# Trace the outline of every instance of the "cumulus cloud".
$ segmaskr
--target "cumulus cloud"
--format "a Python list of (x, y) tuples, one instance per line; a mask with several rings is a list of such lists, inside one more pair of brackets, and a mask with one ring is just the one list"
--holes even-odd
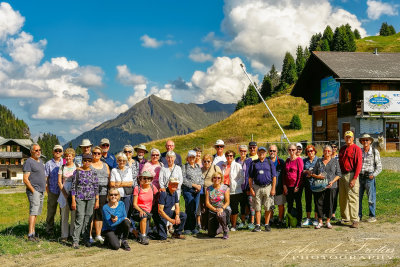
[[(29, 112), (31, 118), (44, 120), (49, 122), (54, 121), (69, 121), (72, 128), (81, 123), (81, 129), (88, 130), (84, 127), (89, 127), (111, 118), (128, 109), (128, 105), (111, 100), (99, 98), (91, 101), (89, 94), (89, 88), (102, 86), (103, 70), (95, 66), (80, 66), (78, 62), (62, 57), (52, 58), (48, 61), (42, 62), (47, 41), (43, 40), (35, 41), (31, 34), (21, 31), (25, 19), (7, 3), (0, 3), (0, 45), (1, 49), (0, 60), (0, 96), (7, 98), (19, 98), (19, 104)], [(74, 128), (75, 133), (80, 129)]]
[(382, 15), (386, 15), (393, 16), (398, 15), (398, 13), (397, 9), (399, 5), (393, 4), (385, 3), (381, 1), (368, 0), (367, 3), (368, 8), (367, 9), (367, 14), (369, 19), (375, 20), (379, 19)]
[(149, 36), (146, 34), (142, 36), (141, 35), (140, 39), (142, 42), (142, 46), (148, 48), (158, 48), (163, 45), (165, 44), (168, 45), (172, 45), (176, 42), (170, 39), (166, 40), (158, 40)]
[(201, 48), (197, 48), (199, 47), (195, 48), (194, 48), (189, 55), (189, 58), (195, 62), (200, 62), (213, 61), (213, 56), (210, 54), (209, 54), (202, 52)]
[(364, 37), (367, 32), (361, 27), (361, 23), (355, 15), (343, 9), (333, 7), (328, 0), (287, 0), (283, 1), (267, 0), (231, 0), (225, 1), (224, 12), (224, 19), (221, 26), (226, 36), (224, 40), (216, 37), (214, 33), (209, 33), (204, 40), (213, 43), (216, 48), (221, 47), (226, 51), (232, 53), (238, 53), (245, 56), (258, 71), (264, 71), (273, 64), (280, 66), (286, 50), (294, 54), (296, 48), (299, 44), (303, 46), (308, 46), (310, 38), (313, 34), (323, 31), (328, 24), (334, 28), (343, 24), (349, 23), (353, 29), (357, 28)]

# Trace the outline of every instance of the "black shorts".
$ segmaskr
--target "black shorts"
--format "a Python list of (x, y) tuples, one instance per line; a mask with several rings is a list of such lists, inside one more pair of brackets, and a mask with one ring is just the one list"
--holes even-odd
[(98, 221), (103, 221), (102, 210), (103, 206), (107, 203), (107, 195), (100, 195), (99, 198), (99, 208), (94, 210), (94, 213), (93, 220)]

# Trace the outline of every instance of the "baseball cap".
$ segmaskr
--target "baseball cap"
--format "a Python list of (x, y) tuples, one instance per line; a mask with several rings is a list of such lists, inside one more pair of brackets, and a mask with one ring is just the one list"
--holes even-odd
[(57, 149), (61, 149), (63, 152), (63, 147), (60, 145), (56, 145), (53, 147), (53, 151)]
[(105, 138), (103, 138), (102, 140), (101, 138), (100, 145), (106, 144), (109, 144), (110, 146), (110, 142), (109, 139)]
[(354, 135), (352, 131), (346, 131), (345, 134), (345, 138), (347, 136), (354, 137)]
[(262, 150), (267, 151), (267, 149), (265, 147), (261, 146), (258, 148), (258, 151)]

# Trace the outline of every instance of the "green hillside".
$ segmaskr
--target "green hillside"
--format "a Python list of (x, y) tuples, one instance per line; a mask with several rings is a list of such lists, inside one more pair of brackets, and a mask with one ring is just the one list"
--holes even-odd
[(400, 33), (399, 33), (389, 36), (372, 36), (366, 37), (362, 39), (356, 40), (357, 50), (355, 51), (360, 52), (373, 52), (376, 48), (378, 49), (378, 53), (381, 52), (400, 52)]
[[(263, 103), (252, 106), (247, 106), (237, 111), (227, 118), (200, 130), (184, 135), (171, 137), (175, 142), (177, 152), (185, 156), (188, 150), (197, 147), (201, 147), (205, 153), (214, 153), (213, 145), (217, 139), (223, 139), (227, 145), (227, 149), (233, 149), (237, 152), (237, 144), (247, 144), (253, 135), (254, 140), (263, 143), (264, 145), (268, 142), (280, 141), (281, 133), (273, 118), (269, 114)], [(303, 140), (311, 140), (311, 117), (308, 113), (308, 106), (304, 99), (295, 97), (288, 95), (281, 95), (268, 100), (267, 103), (274, 114), (284, 129), (291, 142)], [(294, 113), (299, 115), (303, 126), (303, 130), (288, 130), (287, 128)], [(149, 148), (155, 147), (163, 151), (165, 150), (164, 145), (168, 138), (150, 142), (145, 144)]]
[(5, 138), (22, 138), (20, 139), (30, 138), (30, 131), (28, 126), (24, 121), (17, 118), (16, 117), (6, 106), (0, 105), (0, 136), (4, 137)]

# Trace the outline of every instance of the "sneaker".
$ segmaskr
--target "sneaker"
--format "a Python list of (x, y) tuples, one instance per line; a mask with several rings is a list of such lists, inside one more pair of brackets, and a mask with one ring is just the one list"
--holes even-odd
[(367, 222), (372, 223), (377, 221), (376, 218), (377, 217), (369, 217), (369, 220), (368, 218)]
[(79, 244), (77, 243), (73, 243), (73, 246), (71, 246), (75, 249), (79, 249)]
[(200, 232), (201, 228), (201, 225), (197, 224), (195, 228), (196, 229)]
[(28, 237), (28, 241), (33, 242), (39, 242), (39, 239), (33, 235), (29, 235)]
[(248, 226), (249, 231), (250, 230), (254, 230), (255, 229), (255, 225), (253, 223), (249, 223)]
[(191, 233), (194, 235), (198, 234), (200, 232), (196, 227), (194, 230), (193, 229)]
[(131, 249), (129, 245), (127, 240), (125, 239), (126, 240), (122, 240), (121, 245), (122, 248), (127, 251), (130, 251)]
[(99, 242), (100, 244), (104, 244), (104, 238), (101, 236), (96, 236), (95, 239), (95, 241)]
[(322, 223), (318, 223), (315, 227), (315, 229), (319, 229), (324, 225)]
[(224, 232), (223, 235), (222, 239), (226, 240), (227, 239), (229, 238), (228, 232)]
[(355, 221), (350, 225), (350, 228), (358, 228), (359, 226), (359, 222)]
[(303, 221), (302, 226), (308, 226), (313, 225), (313, 222), (310, 220), (312, 219), (306, 218), (304, 222)]
[(236, 228), (232, 227), (231, 226), (230, 231), (234, 231), (232, 232), (236, 231)]
[(142, 236), (142, 240), (141, 244), (146, 245), (150, 244), (149, 243), (149, 240), (147, 236)]
[(91, 235), (89, 239), (89, 243), (92, 243), (90, 244), (94, 243), (94, 238), (93, 240), (92, 236)]
[(325, 228), (332, 229), (332, 226), (330, 222), (327, 222), (325, 226), (327, 227)]
[(261, 226), (259, 225), (255, 225), (254, 230), (253, 228), (252, 232), (260, 232), (261, 230)]
[(309, 225), (317, 226), (319, 224), (318, 220), (314, 219), (313, 219), (312, 223)]
[(265, 226), (265, 230), (266, 232), (270, 232), (271, 230), (271, 226), (267, 224)]
[(177, 233), (173, 233), (171, 237), (175, 239), (182, 239), (182, 240), (186, 238), (185, 236)]
[(242, 223), (240, 223), (237, 227), (237, 229), (242, 229), (246, 226)]

